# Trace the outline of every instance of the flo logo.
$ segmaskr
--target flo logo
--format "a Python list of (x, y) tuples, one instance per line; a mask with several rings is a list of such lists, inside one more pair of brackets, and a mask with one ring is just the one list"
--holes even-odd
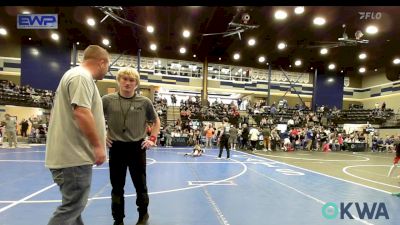
[(347, 203), (340, 203), (339, 208), (336, 203), (328, 202), (322, 208), (322, 215), (327, 219), (336, 219), (340, 214), (340, 219), (354, 219), (354, 216), (348, 211), (352, 208), (356, 208), (357, 214), (360, 219), (378, 219), (382, 218), (389, 219), (389, 216), (386, 207), (384, 203), (375, 203), (369, 204), (365, 202), (361, 203), (355, 202), (356, 203), (351, 202)]
[(366, 19), (365, 20), (371, 19), (374, 20), (378, 20), (382, 18), (382, 13), (380, 12), (358, 12), (360, 16), (360, 20)]

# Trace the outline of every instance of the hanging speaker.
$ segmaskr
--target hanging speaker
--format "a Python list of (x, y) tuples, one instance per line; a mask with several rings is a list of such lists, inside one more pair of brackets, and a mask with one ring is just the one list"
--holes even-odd
[(400, 66), (395, 66), (389, 65), (391, 66), (386, 66), (385, 69), (386, 76), (388, 80), (392, 81), (396, 81), (400, 80)]

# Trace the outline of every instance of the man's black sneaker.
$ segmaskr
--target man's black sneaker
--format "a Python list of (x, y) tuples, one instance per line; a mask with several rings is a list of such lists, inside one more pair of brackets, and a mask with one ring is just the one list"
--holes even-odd
[(138, 221), (137, 221), (136, 225), (146, 225), (149, 218), (149, 214), (147, 213), (143, 215), (139, 215)]
[(113, 225), (124, 225), (124, 222), (122, 221), (115, 221)]

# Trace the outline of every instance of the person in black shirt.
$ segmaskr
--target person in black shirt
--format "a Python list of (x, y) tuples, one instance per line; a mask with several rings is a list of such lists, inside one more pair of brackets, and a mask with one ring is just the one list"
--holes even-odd
[(227, 152), (227, 159), (230, 159), (230, 151), (229, 146), (230, 148), (228, 141), (229, 143), (229, 136), (230, 138), (229, 132), (230, 126), (228, 122), (229, 120), (228, 118), (224, 117), (221, 129), (221, 132), (219, 136), (220, 150), (217, 159), (221, 159), (221, 158), (224, 146), (225, 147)]
[(249, 130), (247, 126), (247, 124), (243, 124), (243, 128), (241, 136), (242, 136), (241, 148), (245, 150), (247, 149), (248, 140), (249, 134)]

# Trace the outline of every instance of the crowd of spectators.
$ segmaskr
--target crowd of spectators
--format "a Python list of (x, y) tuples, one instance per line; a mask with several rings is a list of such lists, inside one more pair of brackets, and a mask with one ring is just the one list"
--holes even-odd
[(25, 85), (21, 86), (17, 85), (11, 81), (4, 80), (0, 80), (0, 104), (10, 104), (22, 106), (27, 106), (45, 108), (49, 110), (52, 106), (54, 96), (54, 92), (47, 90), (37, 89), (33, 88), (29, 85)]
[(240, 115), (238, 107), (233, 100), (230, 104), (225, 104), (221, 101), (216, 100), (210, 104), (209, 101), (206, 107), (200, 104), (200, 96), (195, 97), (189, 97), (186, 101), (182, 100), (180, 103), (180, 113), (182, 120), (193, 120), (193, 119), (197, 120), (206, 121), (222, 121), (223, 118), (226, 117), (228, 118), (230, 123), (237, 125), (239, 121)]
[[(49, 124), (48, 123), (49, 119), (48, 116), (41, 115), (43, 116), (31, 116), (31, 117), (27, 119), (23, 118), (20, 120), (17, 119), (17, 124), (16, 131), (17, 136), (22, 136), (20, 137), (27, 138), (25, 142), (32, 143), (45, 143), (46, 141), (46, 137)], [(4, 120), (1, 119), (0, 126), (0, 137), (4, 142), (5, 132), (5, 125)], [(2, 141), (0, 141), (0, 145), (2, 145)], [(15, 117), (12, 117), (12, 119), (16, 119)]]
[[(342, 151), (349, 148), (345, 143), (365, 143), (366, 147), (369, 140), (373, 147), (374, 152), (377, 148), (380, 151), (392, 151), (393, 147), (394, 137), (379, 138), (377, 133), (370, 135), (366, 130), (348, 132), (338, 127), (336, 122), (338, 118), (342, 116), (343, 112), (335, 107), (331, 108), (324, 106), (316, 106), (316, 110), (312, 111), (309, 107), (298, 103), (291, 108), (285, 99), (275, 102), (269, 107), (263, 99), (253, 104), (250, 101), (246, 108), (247, 115), (241, 116), (238, 110), (237, 110), (242, 101), (238, 101), (239, 106), (234, 103), (226, 104), (216, 101), (206, 106), (201, 106), (199, 97), (190, 97), (185, 101), (181, 100), (180, 107), (181, 119), (177, 119), (174, 124), (167, 125), (161, 133), (163, 145), (171, 146), (171, 139), (175, 137), (187, 137), (189, 146), (198, 143), (206, 145), (210, 139), (214, 145), (218, 144), (219, 122), (225, 117), (229, 118), (231, 123), (233, 137), (230, 141), (232, 148), (236, 148), (236, 143), (238, 148), (251, 150), (262, 149), (268, 151), (274, 151), (278, 150), (289, 151), (297, 150), (320, 151)], [(374, 116), (388, 113), (393, 111), (385, 108), (385, 104), (381, 107), (369, 110)], [(357, 113), (359, 109), (353, 106), (352, 111)], [(283, 129), (278, 125), (285, 125)]]

